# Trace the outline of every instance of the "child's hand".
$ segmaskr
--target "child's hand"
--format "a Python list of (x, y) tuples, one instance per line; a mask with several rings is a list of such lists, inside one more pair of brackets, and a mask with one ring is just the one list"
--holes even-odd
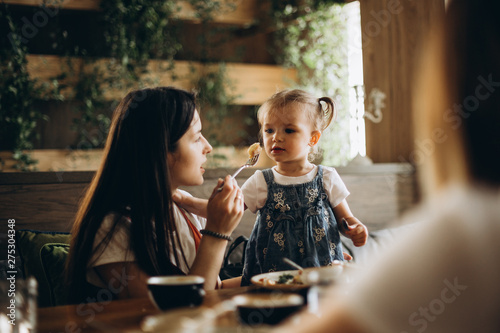
[(183, 203), (185, 199), (186, 195), (180, 191), (176, 189), (173, 193), (172, 196), (172, 200), (178, 204), (180, 206), (184, 208), (183, 205)]
[(342, 225), (341, 230), (346, 237), (350, 238), (355, 246), (358, 247), (365, 245), (368, 237), (368, 231), (366, 227), (360, 222), (355, 219), (354, 223), (350, 224), (343, 217), (341, 224)]
[(189, 212), (197, 215), (203, 217), (207, 217), (207, 205), (208, 201), (206, 199), (202, 199), (194, 197), (187, 195), (181, 191), (175, 190), (172, 195), (173, 201), (177, 203), (181, 207)]
[(345, 252), (343, 252), (343, 257), (345, 261), (351, 261), (353, 258), (351, 255)]

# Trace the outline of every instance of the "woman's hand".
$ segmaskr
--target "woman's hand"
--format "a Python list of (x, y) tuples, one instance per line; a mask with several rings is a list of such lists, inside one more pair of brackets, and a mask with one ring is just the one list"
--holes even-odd
[[(214, 189), (212, 195), (208, 201), (207, 212), (207, 222), (206, 229), (215, 232), (221, 233), (226, 235), (230, 235), (239, 223), (244, 212), (244, 202), (242, 193), (236, 181), (229, 174), (224, 180), (219, 179), (218, 183)], [(222, 190), (218, 192), (218, 188), (223, 185)]]
[[(218, 192), (218, 188), (223, 184), (223, 180), (219, 180), (208, 202), (207, 211), (207, 222), (205, 228), (207, 230), (229, 236), (239, 223), (244, 211), (244, 207), (242, 193), (236, 182), (229, 174), (225, 179), (222, 190)], [(218, 276), (227, 244), (227, 240), (211, 236), (203, 235), (195, 260), (190, 270), (190, 274), (205, 277), (205, 283), (204, 287), (207, 291), (218, 287)]]

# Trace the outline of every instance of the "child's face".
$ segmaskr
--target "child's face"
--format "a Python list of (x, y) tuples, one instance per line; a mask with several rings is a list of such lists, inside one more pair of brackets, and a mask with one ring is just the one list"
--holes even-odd
[(319, 138), (320, 132), (314, 130), (311, 122), (307, 117), (306, 113), (296, 108), (290, 108), (284, 111), (274, 112), (265, 117), (262, 127), (262, 131), (265, 153), (273, 160), (278, 163), (302, 163), (307, 162), (307, 158), (310, 151), (310, 147), (315, 144)]
[(180, 186), (187, 186), (200, 185), (204, 182), (203, 175), (205, 170), (202, 166), (207, 160), (206, 155), (212, 151), (211, 146), (201, 133), (202, 125), (197, 111), (195, 114), (189, 129), (179, 140), (177, 149), (175, 152), (167, 154), (167, 161), (171, 176), (172, 188), (175, 189)]

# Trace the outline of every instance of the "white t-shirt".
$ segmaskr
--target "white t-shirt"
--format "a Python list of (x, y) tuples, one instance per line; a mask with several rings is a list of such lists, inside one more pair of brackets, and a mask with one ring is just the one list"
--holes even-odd
[[(110, 263), (127, 262), (135, 262), (135, 257), (130, 248), (130, 240), (129, 238), (131, 221), (127, 217), (122, 217), (118, 224), (112, 237), (109, 243), (102, 254), (96, 252), (89, 261), (90, 265), (87, 269), (87, 281), (92, 284), (99, 287), (106, 287), (96, 273), (94, 267)], [(180, 260), (179, 267), (184, 273), (188, 273), (191, 266), (196, 256), (196, 251), (195, 244), (192, 232), (184, 217), (178, 207), (174, 204), (174, 217), (177, 229), (179, 233), (180, 246), (173, 246)], [(115, 214), (108, 214), (105, 218), (95, 237), (93, 248), (97, 248), (96, 247), (110, 230)], [(206, 219), (186, 212), (187, 217), (199, 231), (206, 226)], [(181, 251), (181, 247), (186, 258), (187, 265), (183, 262)], [(172, 252), (171, 257), (172, 262), (174, 262), (174, 256)], [(188, 192), (182, 191), (185, 194), (190, 195)]]
[[(393, 333), (432, 332), (443, 333), (500, 332), (500, 260), (500, 193), (484, 188), (465, 189), (456, 187), (450, 189), (438, 199), (409, 216), (408, 220), (412, 222), (421, 221), (420, 226), (402, 238), (373, 264), (369, 270), (363, 272), (358, 282), (348, 287), (348, 292), (339, 299), (340, 304), (350, 312), (357, 323), (366, 327), (368, 332)], [(328, 304), (322, 307), (328, 318)]]
[[(244, 200), (245, 204), (251, 212), (255, 213), (264, 206), (267, 199), (268, 188), (263, 174), (261, 170), (257, 170), (243, 185), (241, 188), (244, 195)], [(350, 194), (342, 180), (337, 172), (334, 168), (323, 166), (323, 182), (326, 194), (327, 194), (332, 208), (336, 207), (339, 204)], [(282, 185), (302, 184), (313, 180), (316, 175), (319, 167), (315, 165), (311, 171), (305, 175), (297, 177), (291, 177), (282, 175), (277, 172), (275, 165), (272, 169), (275, 182)]]

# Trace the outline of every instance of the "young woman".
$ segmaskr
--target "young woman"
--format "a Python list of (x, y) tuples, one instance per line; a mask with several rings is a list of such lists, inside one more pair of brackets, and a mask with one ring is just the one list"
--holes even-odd
[[(117, 298), (147, 296), (146, 277), (156, 275), (189, 274), (205, 277), (205, 289), (213, 289), (220, 285), (218, 275), (229, 236), (240, 221), (244, 208), (241, 191), (230, 175), (225, 178), (222, 192), (214, 191), (206, 209), (202, 213), (206, 219), (186, 211), (175, 204), (172, 198), (180, 186), (202, 185), (206, 155), (213, 149), (201, 133), (202, 127), (196, 107), (194, 94), (168, 86), (134, 91), (126, 96), (115, 110), (106, 145), (102, 162), (80, 206), (72, 232), (70, 252), (67, 268), (67, 279), (72, 293), (70, 301), (74, 303), (89, 301), (101, 290), (109, 291)], [(217, 187), (221, 186), (223, 181), (219, 180)]]

